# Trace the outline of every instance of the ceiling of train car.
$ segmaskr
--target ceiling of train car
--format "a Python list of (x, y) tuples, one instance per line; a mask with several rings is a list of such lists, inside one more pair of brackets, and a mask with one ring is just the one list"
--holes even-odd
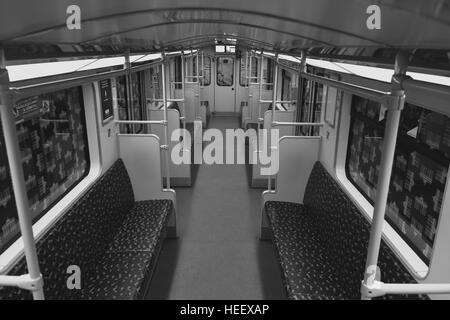
[[(147, 51), (173, 50), (212, 45), (215, 39), (236, 38), (239, 45), (266, 50), (277, 50), (283, 52), (298, 52), (302, 49), (314, 47), (347, 47), (358, 46), (408, 48), (450, 49), (450, 1), (438, 0), (262, 0), (255, 1), (241, 0), (212, 1), (208, 0), (43, 0), (36, 1), (22, 0), (1, 0), (0, 5), (0, 44), (5, 46), (32, 43), (67, 45), (90, 44), (112, 46), (119, 48), (143, 48)], [(381, 30), (369, 30), (366, 24), (368, 18), (367, 7), (374, 3), (381, 8)], [(73, 4), (78, 5), (81, 11), (81, 29), (69, 30), (66, 23), (68, 17), (67, 8)]]

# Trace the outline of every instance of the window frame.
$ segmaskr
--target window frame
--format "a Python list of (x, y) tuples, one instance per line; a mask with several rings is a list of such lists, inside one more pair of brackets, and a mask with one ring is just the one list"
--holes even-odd
[[(246, 58), (241, 56), (239, 60), (239, 85), (242, 87), (247, 88), (250, 83), (257, 83), (258, 81), (259, 80), (253, 79), (246, 79), (247, 75), (245, 66)], [(255, 75), (251, 74), (253, 70), (251, 70), (250, 75), (250, 77), (258, 77), (259, 75), (259, 59), (256, 57), (250, 57), (255, 61), (252, 61), (252, 69), (255, 68)], [(245, 78), (244, 81), (243, 80), (242, 82), (243, 78)], [(241, 73), (244, 72), (244, 74)]]
[(181, 82), (183, 81), (182, 76), (182, 60), (181, 56), (176, 56), (174, 59), (174, 81), (176, 82), (175, 87), (175, 89), (182, 89), (182, 85)]
[[(374, 208), (370, 203), (347, 178), (345, 170), (345, 164), (348, 146), (348, 141), (350, 130), (350, 115), (352, 94), (344, 90), (343, 94), (341, 108), (337, 111), (335, 131), (336, 129), (336, 144), (331, 166), (334, 170), (335, 180), (341, 188), (356, 206), (368, 222), (372, 223)], [(435, 242), (435, 246), (430, 261), (430, 265), (425, 264), (413, 250), (393, 228), (388, 223), (384, 223), (383, 228), (382, 237), (400, 260), (406, 268), (417, 281), (422, 281), (428, 278), (430, 271), (433, 266), (436, 254), (442, 254), (442, 241), (448, 238), (441, 233), (442, 228), (447, 229), (450, 221), (447, 217), (438, 223)], [(406, 102), (419, 106), (432, 111), (438, 111), (440, 100), (431, 99), (428, 107), (421, 104), (407, 95)], [(384, 91), (389, 91), (390, 84), (377, 81), (380, 89)], [(450, 201), (444, 201), (442, 205), (441, 212), (450, 211)], [(444, 194), (450, 193), (450, 172), (447, 178), (447, 183)]]
[[(130, 73), (129, 78), (129, 84), (128, 88), (130, 89), (130, 95), (128, 101), (131, 105), (128, 105), (128, 114), (131, 115), (131, 120), (143, 120), (145, 117), (145, 90), (144, 92), (145, 84), (145, 77), (142, 71), (138, 71)], [(143, 132), (144, 128), (143, 124), (131, 124), (132, 132), (134, 134), (138, 134)], [(139, 96), (135, 99), (134, 95), (133, 88), (133, 76), (136, 76), (137, 84), (137, 92)], [(135, 105), (135, 100), (139, 102), (139, 109)], [(140, 117), (140, 119), (136, 118), (136, 108)]]
[[(211, 85), (211, 67), (212, 61), (211, 57), (204, 55), (203, 57), (204, 61), (205, 62), (207, 58), (209, 62), (209, 68), (205, 68), (206, 64), (204, 63), (203, 65), (203, 69), (202, 71), (200, 67), (201, 65), (201, 57), (199, 57), (199, 68), (198, 70), (201, 72), (202, 76), (207, 69), (209, 73), (209, 82), (205, 83), (203, 78), (201, 79), (200, 84), (203, 87), (207, 87)], [(197, 60), (194, 56), (192, 59), (192, 65), (193, 75), (196, 76), (197, 76), (197, 67), (196, 66)], [(193, 80), (195, 82), (199, 81), (198, 77)]]
[[(33, 223), (32, 227), (35, 241), (39, 241), (76, 202), (81, 197), (88, 191), (101, 175), (102, 169), (102, 163), (100, 145), (100, 135), (99, 131), (104, 130), (112, 124), (112, 121), (102, 130), (99, 124), (101, 117), (101, 107), (99, 83), (96, 81), (81, 85), (82, 88), (85, 120), (86, 124), (86, 131), (88, 139), (89, 161), (90, 165), (87, 176), (79, 181), (62, 199), (57, 202), (38, 220)], [(0, 254), (0, 273), (3, 274), (10, 272), (19, 259), (23, 257), (24, 251), (22, 236), (21, 236)], [(52, 90), (45, 90), (27, 95), (14, 96), (13, 104), (20, 99), (47, 92), (52, 92)], [(68, 84), (59, 89), (68, 89), (75, 86)], [(115, 90), (115, 78), (111, 78), (113, 85), (113, 90)], [(85, 107), (90, 104), (94, 107)]]
[[(32, 216), (31, 223), (34, 224), (38, 221), (47, 213), (59, 202), (72, 190), (85, 178), (86, 178), (90, 170), (91, 164), (88, 140), (87, 131), (86, 114), (85, 109), (85, 105), (82, 86), (81, 85), (55, 91), (45, 92), (40, 94), (32, 95), (26, 98), (22, 98), (14, 100), (14, 105), (24, 99), (37, 96), (41, 96), (47, 94), (56, 94), (60, 92), (72, 89), (76, 89), (78, 92), (77, 94), (79, 98), (80, 107), (81, 111), (80, 116), (82, 122), (81, 125), (83, 125), (85, 129), (83, 133), (83, 138), (86, 150), (85, 151), (85, 156), (86, 166), (82, 175), (69, 187), (62, 193), (52, 200), (48, 206), (37, 214)], [(19, 232), (11, 238), (8, 242), (0, 248), (0, 255), (6, 251), (11, 244), (21, 237), (19, 227)], [(11, 183), (12, 198), (14, 199), (14, 207), (17, 209), (14, 197), (14, 190)], [(43, 202), (46, 198), (42, 199), (39, 200)], [(10, 171), (10, 166), (8, 162), (8, 168)], [(16, 125), (16, 131), (17, 129), (17, 123)]]
[[(216, 67), (216, 85), (219, 87), (223, 87), (225, 88), (230, 87), (230, 88), (234, 87), (235, 79), (235, 65), (236, 61), (235, 57), (224, 55), (220, 55), (222, 56), (217, 56)], [(232, 59), (233, 61), (233, 68), (231, 69), (233, 73), (232, 79), (232, 83), (229, 85), (223, 85), (219, 84), (219, 80), (218, 78), (219, 74), (218, 69), (219, 71), (219, 63), (221, 59)]]
[[(130, 89), (129, 82), (128, 78), (129, 78), (127, 74), (123, 74), (118, 76), (114, 78), (116, 91), (115, 100), (117, 101), (118, 119), (119, 120), (131, 120), (132, 115), (130, 105), (131, 98), (130, 95)], [(119, 106), (118, 104), (119, 98), (118, 100), (119, 95), (118, 86), (119, 81), (117, 80), (120, 78), (124, 79), (124, 97), (121, 97), (121, 101), (123, 98), (124, 104), (126, 106)], [(120, 124), (119, 127), (119, 132), (127, 134), (132, 132), (132, 129), (131, 124)], [(120, 110), (125, 108), (126, 113), (126, 117), (125, 119), (121, 118)]]
[[(353, 138), (352, 133), (356, 121), (364, 121), (363, 118), (367, 118), (370, 127), (377, 127), (384, 137), (385, 123), (377, 123), (376, 120), (370, 119), (359, 114), (354, 114), (353, 109), (353, 102), (355, 98), (367, 100), (356, 95), (352, 95), (350, 110), (350, 125), (349, 129), (347, 153), (345, 161), (345, 171), (347, 178), (369, 203), (374, 207), (374, 200), (358, 184), (352, 177), (350, 173), (350, 158), (352, 154), (350, 146)], [(435, 152), (422, 143), (402, 133), (399, 128), (398, 138), (396, 142), (395, 153), (401, 152), (406, 149), (411, 149), (416, 151), (420, 154), (426, 154), (428, 159), (445, 168), (450, 172), (450, 162), (445, 156), (438, 154), (439, 150)], [(431, 264), (431, 260), (434, 249), (437, 232), (437, 227), (439, 224), (443, 209), (442, 203), (436, 221), (436, 230), (434, 234), (434, 238), (430, 239), (425, 233), (426, 222), (422, 225), (423, 229), (421, 232), (421, 240), (428, 244), (431, 248), (430, 258), (426, 257), (408, 236), (404, 235), (400, 229), (386, 212), (385, 220), (411, 248), (423, 262), (429, 266)], [(408, 106), (421, 108), (421, 109), (433, 112), (422, 107), (409, 103), (405, 103), (404, 111)], [(403, 219), (410, 226), (414, 226), (414, 215), (409, 222)], [(416, 207), (416, 201), (412, 200), (412, 207)], [(393, 183), (393, 179), (394, 175), (392, 173), (390, 184)], [(430, 215), (425, 212), (425, 216), (427, 219)], [(392, 168), (394, 173), (395, 160)], [(374, 182), (376, 188), (377, 179)], [(444, 185), (444, 190), (447, 183), (447, 180)], [(443, 163), (448, 161), (448, 164)]]

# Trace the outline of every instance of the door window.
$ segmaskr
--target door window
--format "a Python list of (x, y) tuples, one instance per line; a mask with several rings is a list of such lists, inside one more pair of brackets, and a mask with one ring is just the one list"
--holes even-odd
[(233, 86), (234, 82), (234, 59), (229, 57), (218, 57), (217, 62), (217, 85), (220, 86)]

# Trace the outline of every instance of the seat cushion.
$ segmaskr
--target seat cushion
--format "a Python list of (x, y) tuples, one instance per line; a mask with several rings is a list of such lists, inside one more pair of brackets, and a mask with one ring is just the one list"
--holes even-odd
[[(79, 298), (78, 290), (68, 290), (66, 283), (68, 275), (67, 268), (72, 265), (79, 266), (84, 276), (89, 276), (91, 266), (96, 264), (99, 257), (103, 255), (123, 222), (134, 205), (134, 197), (132, 187), (124, 163), (119, 158), (90, 188), (56, 223), (36, 244), (37, 253), (41, 272), (44, 277), (44, 292), (47, 299), (75, 299)], [(4, 297), (10, 299), (30, 298), (31, 294), (24, 290), (17, 290), (13, 288), (8, 288), (0, 291), (0, 299)], [(22, 258), (8, 274), (17, 275), (27, 273), (25, 258)]]
[(158, 241), (168, 221), (168, 219), (173, 207), (172, 201), (168, 200), (150, 200), (144, 201), (136, 202), (134, 206), (119, 229), (109, 247), (108, 251), (113, 252), (123, 252), (144, 251), (153, 253), (156, 247)]
[[(370, 232), (370, 224), (319, 161), (315, 163), (307, 184), (304, 199), (304, 205), (281, 202), (266, 202), (266, 211), (273, 230), (274, 242), (277, 248), (284, 273), (287, 291), (290, 297), (313, 296), (332, 298), (359, 299), (361, 282), (363, 278)], [(378, 264), (381, 271), (381, 280), (387, 283), (416, 283), (414, 279), (382, 239)], [(399, 298), (425, 298), (422, 296), (385, 296), (384, 299)], [(313, 292), (308, 286), (319, 286)], [(310, 266), (315, 264), (314, 269)]]
[(107, 252), (104, 256), (94, 267), (88, 278), (82, 280), (81, 300), (104, 300), (108, 299), (121, 300), (129, 300), (141, 298), (145, 289), (145, 284), (149, 275), (149, 268), (151, 264), (152, 254), (148, 252)]
[(291, 296), (290, 297), (291, 300), (346, 300), (346, 298), (334, 295), (335, 296), (325, 295), (317, 295), (298, 293), (296, 293)]
[(265, 208), (267, 214), (272, 228), (274, 243), (276, 247), (283, 274), (283, 278), (289, 299), (295, 299), (298, 294), (334, 299), (341, 298), (342, 289), (340, 283), (339, 274), (330, 261), (329, 252), (321, 244), (316, 227), (312, 220), (304, 211), (304, 207), (298, 204), (285, 202), (267, 202)]

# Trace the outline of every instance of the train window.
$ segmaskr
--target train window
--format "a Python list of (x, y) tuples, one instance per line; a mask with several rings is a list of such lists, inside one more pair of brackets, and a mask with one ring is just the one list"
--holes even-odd
[[(429, 264), (431, 256), (439, 218), (450, 160), (450, 119), (445, 116), (410, 104), (406, 104), (402, 114), (396, 148), (386, 214), (386, 220), (405, 240), (425, 263)], [(377, 103), (355, 96), (352, 101), (351, 122), (346, 169), (348, 178), (372, 204), (375, 198), (387, 110)]]
[(215, 48), (216, 53), (225, 53), (225, 46), (223, 45), (216, 45)]
[[(309, 81), (303, 81), (303, 90), (302, 105), (298, 107), (300, 107), (300, 122), (320, 122), (322, 110), (325, 103), (326, 89), (323, 85), (315, 82)], [(319, 135), (320, 131), (320, 127), (300, 127), (300, 134), (305, 136), (309, 136), (311, 135), (315, 136)]]
[(216, 53), (235, 53), (236, 51), (236, 47), (233, 45), (216, 45), (215, 48)]
[[(126, 76), (120, 76), (116, 78), (117, 103), (119, 120), (130, 120), (130, 116), (128, 106), (128, 94)], [(126, 124), (120, 124), (119, 129), (120, 133), (131, 133), (131, 129), (130, 125)]]
[(159, 67), (155, 68), (151, 68), (150, 71), (150, 75), (151, 81), (150, 85), (153, 99), (157, 99), (162, 98), (162, 84), (161, 69), (162, 68)]
[(222, 56), (217, 58), (217, 85), (220, 86), (233, 86), (234, 82), (234, 59), (229, 57)]
[(227, 45), (226, 48), (226, 52), (233, 53), (235, 53), (235, 49), (236, 50), (234, 45), (232, 46)]
[[(132, 96), (131, 94), (132, 118), (134, 120), (143, 120), (144, 111), (143, 108), (142, 97), (141, 74), (136, 72), (131, 74), (131, 90)], [(134, 133), (139, 133), (142, 131), (143, 125), (139, 124), (134, 124)]]
[(286, 101), (291, 100), (291, 78), (285, 70), (282, 70), (282, 79), (281, 96), (281, 100)]
[(182, 83), (181, 83), (183, 79), (182, 78), (182, 60), (180, 56), (178, 56), (174, 58), (174, 78), (176, 83), (175, 85), (175, 89), (182, 89)]
[[(240, 77), (239, 82), (242, 87), (244, 87), (248, 86), (248, 82), (247, 75), (248, 75), (247, 70), (246, 60), (245, 57), (240, 59)], [(251, 57), (251, 64), (250, 77), (254, 77), (254, 79), (250, 79), (250, 83), (257, 83), (258, 80), (255, 78), (258, 77), (258, 59), (255, 57)], [(250, 62), (249, 64), (250, 59), (247, 59), (248, 64), (249, 63), (248, 67), (250, 67)]]
[(6, 248), (19, 232), (19, 228), (17, 215), (10, 174), (9, 167), (1, 122), (0, 124), (0, 210), (0, 253), (4, 251)]
[[(202, 58), (200, 55), (198, 59), (199, 61), (199, 70), (200, 76), (205, 76), (199, 80), (202, 86), (209, 86), (211, 83), (211, 61), (210, 57), (204, 56), (203, 57), (203, 71), (201, 67), (202, 63)], [(196, 63), (197, 65), (197, 59), (195, 58), (191, 60), (193, 60), (193, 72), (194, 76), (196, 76), (197, 68)]]
[[(37, 220), (80, 181), (87, 175), (89, 168), (89, 158), (82, 90), (81, 86), (69, 89), (44, 94), (23, 99), (17, 102), (14, 109), (16, 125), (22, 158), (27, 194), (33, 221)], [(17, 214), (2, 131), (0, 131), (0, 252), (4, 251), (8, 245), (18, 237), (19, 231)]]
[[(267, 68), (264, 75), (262, 77), (266, 79), (266, 83), (271, 84), (273, 83), (273, 79), (274, 65), (275, 62), (271, 59), (266, 59), (267, 63)], [(271, 90), (272, 88), (272, 86), (270, 85), (266, 85), (266, 90)]]
[[(314, 86), (314, 94), (312, 103), (313, 107), (310, 122), (317, 123), (321, 121), (321, 116), (325, 103), (326, 92), (325, 91), (326, 89), (323, 84), (315, 83)], [(312, 133), (310, 133), (314, 136), (316, 136), (320, 135), (320, 127), (311, 127), (310, 129)]]

